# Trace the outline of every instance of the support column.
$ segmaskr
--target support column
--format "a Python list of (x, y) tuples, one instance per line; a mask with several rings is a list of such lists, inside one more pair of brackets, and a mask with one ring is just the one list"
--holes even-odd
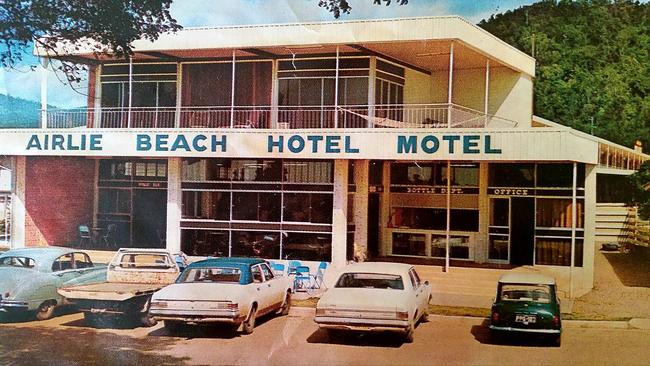
[(41, 101), (41, 107), (40, 126), (43, 130), (47, 128), (47, 75), (48, 71), (47, 69), (49, 62), (49, 58), (43, 57), (41, 60), (42, 64), (41, 65), (41, 83), (40, 87)]
[(272, 72), (271, 95), (271, 103), (270, 128), (274, 129), (278, 127), (278, 114), (279, 92), (278, 69), (278, 60), (272, 60)]
[(173, 251), (181, 251), (181, 234), (180, 223), (181, 219), (182, 197), (181, 185), (182, 171), (182, 162), (181, 158), (168, 158), (168, 171), (167, 194), (166, 236), (166, 249)]
[(13, 249), (25, 247), (26, 229), (26, 219), (25, 196), (26, 156), (17, 156), (13, 173), (14, 175), (14, 186), (12, 192), (12, 209), (11, 213), (12, 225), (11, 242), (10, 247)]
[(390, 211), (391, 207), (390, 200), (390, 169), (391, 161), (384, 161), (382, 171), (382, 180), (383, 190), (380, 197), (380, 224), (379, 228), (380, 232), (379, 239), (380, 237), (379, 254), (381, 256), (387, 256), (392, 254), (392, 238), (388, 228), (391, 213)]
[(575, 256), (576, 226), (576, 215), (577, 211), (576, 209), (577, 201), (576, 197), (577, 193), (577, 164), (576, 162), (573, 163), (572, 182), (572, 202), (571, 209), (572, 207), (571, 218), (571, 244), (570, 267), (570, 298), (574, 298), (574, 276)]
[(341, 267), (346, 264), (347, 234), (347, 216), (348, 194), (348, 161), (339, 159), (334, 161), (334, 181), (333, 202), (332, 225), (332, 267)]
[(479, 231), (476, 240), (474, 251), (474, 260), (478, 263), (485, 263), (488, 258), (489, 228), (489, 214), (490, 210), (489, 206), (488, 187), (488, 163), (481, 162), (479, 166), (479, 195), (478, 199), (479, 219)]
[(584, 213), (583, 265), (582, 270), (583, 275), (582, 282), (582, 286), (583, 290), (588, 290), (593, 288), (594, 282), (595, 256), (596, 218), (596, 199), (597, 180), (596, 165), (585, 165)]
[(339, 126), (338, 102), (339, 96), (338, 90), (339, 88), (339, 62), (340, 48), (337, 44), (336, 51), (336, 58), (335, 81), (335, 94), (334, 121), (334, 128), (338, 128)]
[(448, 128), (451, 128), (452, 116), (453, 89), (453, 79), (454, 57), (454, 43), (452, 42), (450, 46), (449, 62), (448, 85), (448, 97), (447, 101), (448, 105), (448, 109), (447, 122)]
[(235, 56), (236, 51), (234, 49), (232, 52), (232, 65), (231, 86), (231, 107), (230, 124), (230, 128), (234, 128), (234, 114), (235, 96), (235, 92), (236, 62), (236, 54)]
[(368, 117), (369, 117), (368, 121), (367, 128), (374, 128), (375, 106), (377, 102), (375, 99), (376, 91), (376, 74), (377, 56), (371, 56), (370, 58), (368, 86)]
[(183, 64), (179, 62), (177, 66), (176, 97), (175, 118), (174, 124), (175, 128), (181, 128), (182, 99), (183, 67)]
[[(128, 106), (127, 127), (131, 129), (132, 123), (132, 103), (133, 89), (132, 91), (133, 83), (133, 61), (131, 57), (129, 57), (129, 62), (128, 89), (128, 93), (129, 91), (128, 100)], [(119, 126), (122, 127), (124, 126)]]
[(101, 107), (102, 91), (101, 76), (103, 72), (103, 68), (102, 65), (97, 65), (95, 70), (94, 89), (94, 96), (93, 107), (94, 111), (93, 116), (93, 120), (92, 124), (93, 128), (97, 128), (101, 127), (101, 115), (102, 111)]
[(354, 243), (354, 258), (360, 261), (365, 261), (368, 257), (368, 203), (369, 197), (368, 193), (369, 183), (369, 160), (356, 160), (354, 167), (354, 178), (356, 186), (356, 190), (354, 196), (354, 220), (355, 224)]

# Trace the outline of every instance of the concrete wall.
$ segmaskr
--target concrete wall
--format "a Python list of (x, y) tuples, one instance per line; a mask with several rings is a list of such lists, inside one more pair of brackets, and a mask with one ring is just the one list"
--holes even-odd
[(533, 83), (532, 78), (529, 76), (504, 67), (497, 67), (490, 70), (490, 79), (488, 109), (489, 114), (501, 117), (518, 122), (517, 127), (530, 127), (532, 119)]
[(78, 225), (92, 225), (95, 161), (83, 158), (69, 157), (64, 158), (54, 157), (30, 157), (26, 158), (25, 187), (25, 246), (67, 245), (78, 241)]

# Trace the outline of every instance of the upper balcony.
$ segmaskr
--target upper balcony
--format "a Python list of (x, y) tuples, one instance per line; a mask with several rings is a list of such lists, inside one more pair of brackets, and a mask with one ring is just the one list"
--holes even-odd
[(37, 49), (36, 53), (43, 57), (66, 58), (90, 65), (88, 106), (71, 110), (42, 110), (42, 128), (249, 128), (284, 129), (375, 128), (499, 128), (530, 127), (532, 115), (532, 79), (534, 75), (534, 60), (465, 20), (455, 17), (436, 17), (387, 20), (190, 29), (162, 37), (156, 42), (137, 41), (134, 45), (134, 54), (129, 61), (115, 60), (80, 48), (72, 51), (63, 47), (56, 56)]

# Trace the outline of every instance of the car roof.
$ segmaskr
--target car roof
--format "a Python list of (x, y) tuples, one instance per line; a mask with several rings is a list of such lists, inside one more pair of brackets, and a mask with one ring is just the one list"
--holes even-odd
[(347, 272), (363, 272), (367, 273), (390, 274), (402, 274), (407, 271), (413, 266), (409, 264), (398, 263), (388, 262), (358, 262), (347, 265), (342, 271), (342, 273)]
[(210, 258), (191, 263), (187, 268), (200, 268), (216, 266), (223, 265), (248, 267), (261, 263), (265, 262), (264, 260), (257, 258), (231, 257), (220, 257), (218, 258)]
[(499, 279), (499, 283), (525, 284), (534, 284), (555, 285), (556, 283), (555, 279), (549, 276), (537, 273), (509, 273), (501, 276)]
[(5, 257), (26, 257), (34, 259), (36, 266), (42, 270), (50, 269), (50, 267), (55, 259), (63, 255), (76, 252), (80, 252), (80, 250), (76, 250), (72, 248), (59, 247), (53, 246), (49, 246), (47, 247), (32, 247), (13, 249), (0, 254), (0, 258)]

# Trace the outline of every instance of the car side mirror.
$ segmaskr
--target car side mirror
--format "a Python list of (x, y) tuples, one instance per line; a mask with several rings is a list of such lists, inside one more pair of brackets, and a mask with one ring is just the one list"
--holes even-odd
[(427, 280), (425, 280), (424, 283), (425, 286), (429, 286), (429, 281)]

